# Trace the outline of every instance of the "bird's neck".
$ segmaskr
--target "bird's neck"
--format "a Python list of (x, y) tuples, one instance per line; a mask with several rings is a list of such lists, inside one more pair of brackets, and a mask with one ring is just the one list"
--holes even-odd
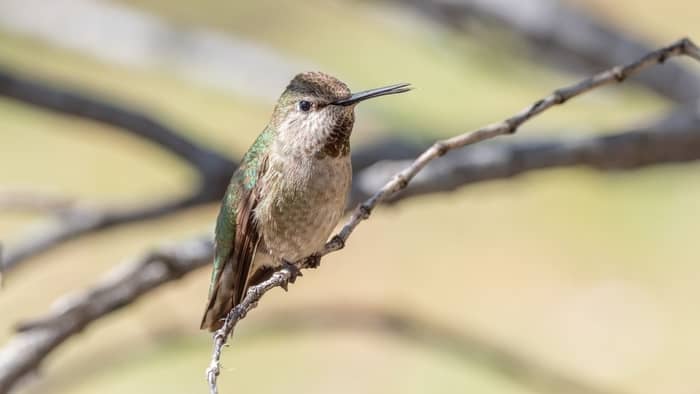
[(310, 117), (302, 119), (293, 119), (281, 123), (278, 127), (278, 131), (273, 148), (277, 154), (291, 158), (314, 158), (319, 159), (327, 157), (342, 157), (350, 154), (350, 137), (355, 117), (347, 116), (330, 122)]

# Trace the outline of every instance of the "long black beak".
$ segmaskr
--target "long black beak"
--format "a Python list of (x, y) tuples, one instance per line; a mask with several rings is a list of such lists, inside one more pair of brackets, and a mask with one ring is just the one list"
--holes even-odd
[(350, 97), (338, 100), (330, 104), (345, 106), (353, 105), (361, 101), (381, 96), (402, 93), (411, 90), (409, 83), (402, 83), (364, 91), (352, 94)]

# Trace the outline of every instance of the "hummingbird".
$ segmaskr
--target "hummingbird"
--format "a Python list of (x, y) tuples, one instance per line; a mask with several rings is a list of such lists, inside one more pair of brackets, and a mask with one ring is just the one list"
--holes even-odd
[(215, 331), (221, 327), (228, 312), (242, 300), (248, 288), (268, 279), (277, 268), (287, 265), (293, 272), (291, 281), (300, 273), (292, 263), (312, 255), (321, 249), (344, 213), (351, 184), (352, 172), (349, 141), (354, 123), (354, 109), (357, 104), (368, 99), (410, 91), (409, 84), (402, 83), (354, 93), (341, 80), (321, 72), (305, 72), (295, 76), (278, 99), (269, 123), (248, 150), (232, 177), (220, 207), (215, 229), (215, 252), (207, 305), (200, 328)]

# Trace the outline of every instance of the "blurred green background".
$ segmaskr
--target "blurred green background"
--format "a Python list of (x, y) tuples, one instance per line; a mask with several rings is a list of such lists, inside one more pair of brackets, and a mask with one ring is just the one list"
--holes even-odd
[[(383, 207), (354, 233), (346, 249), (325, 259), (320, 270), (310, 271), (286, 294), (275, 289), (239, 327), (231, 347), (225, 350), (220, 392), (405, 393), (447, 392), (524, 393), (533, 390), (492, 370), (477, 360), (469, 362), (381, 334), (360, 330), (300, 330), (254, 335), (278, 310), (292, 311), (303, 306), (364, 305), (409, 312), (457, 329), (461, 328), (592, 384), (638, 393), (697, 393), (697, 355), (700, 351), (700, 311), (692, 300), (700, 298), (697, 236), (700, 232), (700, 165), (691, 163), (623, 173), (602, 174), (583, 169), (548, 170), (509, 180), (474, 185), (452, 193), (415, 198), (390, 207)], [(443, 29), (372, 2), (334, 1), (201, 1), (123, 0), (123, 4), (183, 27), (215, 30), (220, 34), (247, 39), (342, 78), (355, 90), (408, 80), (417, 89), (399, 98), (372, 101), (359, 108), (353, 141), (355, 149), (389, 132), (431, 138), (456, 134), (508, 116), (550, 91), (580, 78), (519, 55), (505, 39), (503, 52), (474, 38)], [(38, 378), (19, 392), (40, 393), (205, 392), (204, 370), (211, 354), (211, 336), (197, 329), (205, 301), (209, 272), (206, 268), (166, 286), (124, 310), (102, 320), (57, 350), (44, 365)], [(194, 174), (176, 158), (143, 141), (92, 122), (55, 114), (0, 98), (0, 187), (41, 191), (99, 203), (134, 203), (183, 194), (193, 186)], [(273, 104), (268, 98), (239, 95), (185, 78), (164, 61), (160, 67), (136, 67), (102, 60), (0, 27), (0, 64), (30, 75), (72, 86), (139, 109), (189, 133), (189, 137), (233, 157), (239, 157), (268, 120)], [(218, 206), (213, 204), (150, 221), (122, 226), (69, 242), (13, 271), (0, 292), (0, 344), (11, 337), (14, 323), (43, 314), (57, 297), (89, 286), (111, 268), (151, 247), (211, 231)], [(618, 129), (663, 113), (670, 104), (632, 83), (603, 89), (550, 111), (527, 125), (514, 139), (538, 133), (598, 132)], [(658, 46), (686, 35), (700, 39), (699, 3), (687, 0), (656, 2), (580, 0), (575, 3)], [(9, 244), (26, 233), (39, 217), (30, 214), (0, 213), (0, 237)]]

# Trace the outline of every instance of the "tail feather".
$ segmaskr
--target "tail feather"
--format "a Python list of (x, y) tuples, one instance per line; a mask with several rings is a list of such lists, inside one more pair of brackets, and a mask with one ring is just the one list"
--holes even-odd
[(201, 322), (200, 329), (206, 329), (212, 332), (221, 328), (228, 313), (234, 307), (235, 289), (235, 276), (230, 263), (226, 264), (218, 280), (215, 284), (208, 301), (208, 305)]
[(248, 279), (243, 291), (241, 293), (240, 297), (235, 297), (237, 296), (234, 289), (235, 278), (232, 272), (228, 272), (225, 268), (222, 273), (221, 277), (213, 291), (199, 329), (207, 329), (212, 332), (218, 330), (223, 324), (226, 317), (236, 304), (240, 302), (245, 293), (250, 286), (254, 286), (270, 278), (274, 270), (269, 266), (262, 266), (257, 269)]

